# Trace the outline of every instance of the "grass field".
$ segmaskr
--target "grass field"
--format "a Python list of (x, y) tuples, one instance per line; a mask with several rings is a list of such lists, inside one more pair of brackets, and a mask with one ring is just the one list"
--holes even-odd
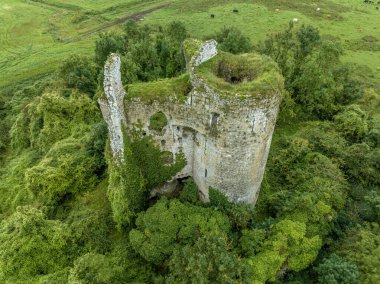
[[(346, 49), (344, 61), (367, 65), (372, 69), (375, 80), (380, 81), (380, 42), (375, 41), (380, 39), (380, 11), (375, 9), (375, 5), (365, 4), (360, 0), (322, 0), (315, 3), (305, 0), (258, 0), (244, 1), (210, 0), (176, 1), (134, 0), (3, 0), (0, 3), (0, 87), (36, 76), (51, 72), (63, 58), (72, 53), (92, 55), (97, 32), (117, 28), (128, 16), (157, 7), (158, 9), (145, 15), (143, 23), (163, 24), (177, 19), (186, 23), (191, 34), (195, 37), (205, 37), (211, 35), (224, 26), (234, 25), (243, 30), (245, 34), (250, 36), (254, 43), (264, 39), (267, 34), (283, 30), (292, 18), (299, 18), (299, 24), (312, 24), (321, 30), (322, 35), (331, 36), (339, 40)], [(372, 42), (365, 42), (364, 36), (371, 36)], [(232, 9), (238, 9), (240, 13), (233, 13)], [(214, 14), (215, 18), (211, 19), (210, 14)], [(161, 8), (162, 4), (169, 4)]]

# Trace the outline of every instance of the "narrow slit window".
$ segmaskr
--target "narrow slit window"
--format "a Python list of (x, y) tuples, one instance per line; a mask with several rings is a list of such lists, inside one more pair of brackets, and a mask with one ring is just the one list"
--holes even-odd
[(219, 114), (216, 113), (212, 113), (210, 126), (212, 127), (210, 128), (213, 128), (217, 126), (219, 117)]

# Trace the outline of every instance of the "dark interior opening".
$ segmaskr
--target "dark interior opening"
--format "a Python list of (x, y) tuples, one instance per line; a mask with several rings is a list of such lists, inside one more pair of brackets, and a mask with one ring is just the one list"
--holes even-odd
[(178, 183), (183, 185), (185, 183), (183, 182), (190, 178), (192, 177), (190, 176), (184, 176), (186, 177), (178, 178), (177, 181), (180, 182)]
[(214, 127), (216, 127), (218, 123), (218, 119), (220, 115), (216, 113), (212, 113), (211, 122), (211, 128)]
[(221, 78), (225, 81), (232, 84), (238, 84), (244, 82), (249, 82), (253, 80), (257, 77), (257, 70), (252, 66), (246, 64), (248, 63), (239, 58), (235, 58), (236, 60), (232, 59), (226, 60), (221, 60), (218, 65), (214, 73), (217, 77)]
[(232, 76), (230, 80), (232, 82), (230, 83), (236, 84), (240, 82), (239, 78), (238, 78), (234, 76)]

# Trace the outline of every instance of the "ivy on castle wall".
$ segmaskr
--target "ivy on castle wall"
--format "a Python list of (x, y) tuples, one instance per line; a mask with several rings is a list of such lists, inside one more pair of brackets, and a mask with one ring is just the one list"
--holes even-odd
[(138, 132), (131, 133), (131, 137), (127, 136), (125, 129), (124, 132), (124, 163), (117, 163), (109, 157), (109, 187), (108, 194), (113, 212), (113, 217), (119, 228), (122, 228), (131, 225), (138, 213), (144, 209), (151, 190), (169, 180), (187, 164), (183, 154), (177, 155), (175, 162), (169, 165), (164, 163), (165, 154), (156, 146), (150, 136), (143, 136)]

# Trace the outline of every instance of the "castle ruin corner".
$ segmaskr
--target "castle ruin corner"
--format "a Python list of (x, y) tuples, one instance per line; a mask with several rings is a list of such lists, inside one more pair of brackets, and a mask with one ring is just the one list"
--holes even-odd
[[(209, 187), (222, 191), (230, 201), (255, 204), (257, 199), (270, 147), (272, 137), (283, 93), (283, 79), (276, 64), (270, 58), (255, 53), (236, 55), (218, 51), (217, 44), (214, 40), (203, 42), (195, 40), (185, 40), (184, 45), (184, 52), (187, 64), (187, 73), (175, 78), (162, 79), (154, 82), (130, 84), (125, 95), (120, 78), (120, 57), (111, 53), (104, 70), (105, 78), (104, 83), (105, 97), (99, 100), (103, 115), (108, 125), (111, 149), (114, 157), (122, 162), (122, 124), (127, 131), (139, 130), (151, 136), (162, 151), (170, 152), (174, 159), (179, 152), (184, 154), (187, 164), (173, 179), (192, 177), (197, 185), (204, 200), (208, 200)], [(163, 116), (165, 123), (158, 130), (154, 122), (158, 116)]]

